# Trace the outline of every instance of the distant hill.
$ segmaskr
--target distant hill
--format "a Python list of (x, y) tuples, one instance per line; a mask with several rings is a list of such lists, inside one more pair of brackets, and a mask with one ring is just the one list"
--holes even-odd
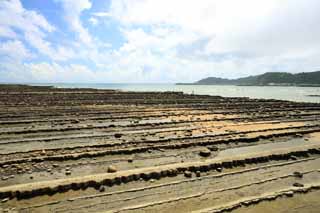
[[(295, 74), (283, 72), (270, 72), (259, 75), (235, 79), (225, 79), (223, 78), (209, 77), (190, 84), (193, 85), (228, 85), (251, 86), (320, 86), (320, 71), (315, 71), (317, 72), (299, 73)], [(184, 85), (184, 83), (177, 83), (181, 85)]]

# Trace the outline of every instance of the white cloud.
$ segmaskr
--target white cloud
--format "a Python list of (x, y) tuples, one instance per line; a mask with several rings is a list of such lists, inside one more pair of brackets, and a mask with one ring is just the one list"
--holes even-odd
[(279, 1), (275, 0), (265, 1), (245, 0), (241, 1), (223, 0), (207, 0), (199, 1), (167, 0), (160, 1), (144, 0), (140, 1), (120, 0), (113, 0), (109, 11), (100, 14), (106, 14), (105, 18), (110, 19), (110, 16), (115, 20), (120, 22), (123, 35), (126, 41), (119, 49), (114, 51), (107, 62), (112, 69), (125, 70), (129, 73), (137, 72), (146, 66), (153, 70), (144, 76), (150, 77), (150, 73), (160, 72), (154, 75), (160, 76), (164, 79), (171, 81), (195, 80), (207, 76), (238, 77), (272, 71), (289, 71), (293, 72), (310, 71), (317, 69), (320, 52), (320, 30), (317, 26), (317, 22), (320, 18), (320, 3), (315, 0), (308, 1), (290, 0)]
[(146, 25), (156, 25), (158, 24), (173, 25), (179, 26), (186, 29), (211, 35), (217, 32), (221, 32), (239, 27), (239, 24), (244, 23), (256, 23), (252, 18), (259, 19), (269, 14), (275, 6), (276, 0), (265, 1), (245, 0), (240, 1), (226, 0), (206, 0), (198, 1), (168, 0), (159, 1), (145, 0), (140, 1), (120, 0), (113, 0), (109, 13), (115, 18), (119, 20), (124, 24), (129, 25), (135, 24)]
[[(179, 29), (183, 29), (186, 31), (197, 33), (199, 37), (211, 37), (210, 42), (206, 50), (207, 54), (214, 53), (245, 52), (254, 53), (258, 53), (273, 54), (277, 51), (287, 51), (302, 43), (303, 45), (309, 41), (314, 42), (315, 36), (320, 34), (320, 30), (317, 25), (320, 15), (317, 11), (320, 9), (320, 3), (315, 0), (311, 0), (307, 2), (296, 0), (286, 0), (282, 1), (274, 0), (265, 1), (247, 0), (238, 1), (228, 0), (205, 0), (199, 1), (167, 0), (159, 1), (145, 0), (141, 1), (119, 0), (113, 1), (109, 12), (113, 18), (117, 19), (125, 26), (174, 26)], [(272, 46), (266, 44), (266, 42), (271, 42)], [(318, 44), (320, 39), (316, 39)]]
[(90, 16), (89, 21), (93, 26), (95, 26), (99, 23), (98, 19), (94, 18), (95, 17), (91, 17)]
[(90, 81), (94, 82), (95, 80), (95, 75), (93, 71), (89, 70), (86, 66), (74, 64), (66, 65), (67, 66), (62, 66), (56, 63), (48, 63), (45, 62), (41, 63), (33, 63), (25, 64), (26, 69), (31, 73), (31, 75), (35, 81), (40, 82), (86, 82)]
[[(67, 60), (75, 56), (74, 55), (73, 51), (69, 48), (58, 45), (57, 44), (55, 49), (51, 43), (52, 42), (47, 41), (46, 38), (47, 34), (53, 32), (55, 29), (42, 15), (34, 11), (24, 9), (20, 1), (18, 0), (4, 0), (0, 2), (0, 37), (15, 38), (19, 37), (15, 31), (17, 30), (21, 31), (27, 43), (38, 50), (41, 53), (48, 56), (53, 60), (57, 60), (62, 61)], [(17, 52), (17, 48), (16, 50), (13, 52)]]
[(10, 27), (14, 27), (19, 29), (25, 32), (25, 31), (40, 32), (43, 30), (48, 32), (52, 32), (56, 29), (50, 24), (47, 21), (43, 16), (34, 11), (29, 10), (25, 10), (19, 0), (2, 0), (0, 3), (0, 26)]
[[(10, 1), (0, 1), (0, 36), (11, 41), (1, 45), (2, 54), (12, 58), (15, 54), (9, 51), (14, 48), (26, 49), (21, 41), (35, 48), (41, 53), (50, 57), (52, 61), (10, 64), (6, 61), (0, 65), (9, 71), (11, 77), (17, 73), (22, 74), (16, 70), (24, 70), (26, 79), (34, 79), (38, 81), (63, 82), (173, 82), (194, 81), (208, 76), (227, 77), (239, 77), (271, 71), (288, 71), (292, 72), (311, 71), (318, 69), (320, 54), (320, 29), (318, 25), (320, 4), (318, 0), (301, 1), (297, 0), (270, 0), (266, 1), (246, 0), (237, 1), (231, 0), (203, 0), (199, 1), (169, 0), (156, 1), (150, 0), (133, 1), (129, 0), (113, 0), (108, 11), (90, 12), (92, 5), (90, 0), (54, 0), (62, 5), (64, 19), (77, 37), (64, 45), (47, 40), (48, 35), (56, 30), (42, 15), (37, 12), (24, 9), (18, 0)], [(86, 24), (96, 25), (105, 20), (111, 24), (109, 29), (105, 24), (105, 36), (108, 37), (109, 30), (118, 27), (120, 32), (117, 36), (125, 41), (121, 44), (110, 44), (102, 41), (106, 38), (95, 37), (89, 33)], [(26, 58), (29, 54), (29, 50), (17, 54), (17, 58)], [(75, 58), (84, 60), (81, 65), (69, 60)], [(86, 20), (82, 24), (81, 17)], [(65, 61), (64, 66), (59, 61)], [(22, 31), (22, 36), (17, 30)]]
[(29, 76), (29, 78), (36, 82), (66, 82), (71, 83), (78, 82), (82, 83), (111, 82), (125, 82), (133, 78), (140, 78), (139, 72), (129, 73), (125, 71), (120, 72), (117, 70), (110, 71), (100, 70), (93, 70), (84, 65), (75, 64), (65, 65), (64, 66), (57, 63), (48, 63), (45, 62), (41, 63), (33, 63), (23, 64), (25, 72), (24, 76)]
[(111, 14), (107, 12), (93, 12), (92, 14), (91, 12), (91, 17), (89, 18), (89, 22), (94, 26), (98, 25), (98, 22), (99, 24), (101, 20), (107, 17), (111, 17)]
[(69, 24), (72, 30), (78, 34), (79, 38), (80, 41), (89, 46), (92, 42), (92, 38), (87, 29), (83, 26), (81, 21), (80, 16), (83, 10), (85, 10), (90, 9), (92, 5), (90, 1), (88, 0), (56, 0), (57, 2), (61, 2), (64, 10), (64, 16), (66, 20)]
[(2, 43), (0, 43), (0, 56), (6, 56), (20, 61), (27, 58), (30, 58), (32, 55), (28, 49), (26, 49), (26, 48), (21, 41), (17, 40), (11, 40), (13, 41), (9, 41)]
[(91, 14), (94, 16), (99, 17), (111, 17), (112, 15), (110, 13), (106, 12), (96, 12)]
[(17, 36), (17, 35), (13, 30), (6, 26), (1, 26), (0, 24), (0, 37), (9, 38), (16, 38)]

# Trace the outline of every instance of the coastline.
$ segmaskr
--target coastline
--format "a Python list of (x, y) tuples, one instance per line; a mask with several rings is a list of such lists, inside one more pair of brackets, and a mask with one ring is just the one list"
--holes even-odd
[[(154, 92), (124, 91), (109, 89), (79, 88), (61, 88), (17, 85), (7, 87), (0, 85), (0, 187), (1, 209), (8, 210), (45, 212), (60, 209), (70, 212), (89, 211), (128, 211), (177, 212), (214, 210), (225, 211), (232, 207), (240, 210), (246, 205), (253, 209), (262, 207), (256, 204), (268, 201), (270, 206), (277, 206), (278, 198), (287, 201), (293, 196), (307, 196), (315, 198), (319, 194), (320, 134), (320, 104), (284, 101), (271, 99), (251, 99), (244, 97), (228, 97), (188, 94), (180, 92)], [(310, 206), (305, 208), (306, 212), (317, 208), (316, 203), (310, 201)], [(282, 206), (279, 210), (288, 210), (286, 206)]]
[(207, 95), (227, 97), (245, 97), (257, 99), (273, 99), (289, 101), (301, 102), (320, 103), (320, 98), (313, 96), (309, 96), (310, 94), (315, 95), (320, 95), (320, 91), (318, 87), (289, 87), (271, 86), (267, 87), (257, 86), (241, 86), (243, 87), (233, 86), (199, 85), (177, 85), (168, 83), (154, 84), (136, 84), (114, 83), (110, 84), (106, 83), (92, 83), (88, 84), (78, 83), (45, 83), (39, 84), (33, 83), (28, 85), (35, 86), (52, 86), (58, 88), (92, 88), (101, 90), (106, 89), (118, 90), (122, 91), (151, 92), (164, 92), (168, 91), (183, 92), (187, 94), (203, 95)]
[(219, 86), (257, 86), (268, 87), (272, 86), (279, 87), (320, 87), (320, 84), (208, 84), (190, 83), (176, 83), (176, 85), (196, 85)]

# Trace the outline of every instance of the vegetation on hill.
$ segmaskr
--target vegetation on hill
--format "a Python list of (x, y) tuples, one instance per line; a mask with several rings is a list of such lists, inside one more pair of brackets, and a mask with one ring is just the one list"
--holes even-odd
[(271, 85), (280, 86), (320, 86), (320, 71), (315, 71), (317, 72), (299, 73), (295, 74), (283, 72), (270, 72), (259, 75), (235, 79), (226, 79), (222, 78), (210, 77), (200, 80), (191, 84), (204, 85), (243, 85), (256, 86), (254, 85), (263, 86), (273, 86)]

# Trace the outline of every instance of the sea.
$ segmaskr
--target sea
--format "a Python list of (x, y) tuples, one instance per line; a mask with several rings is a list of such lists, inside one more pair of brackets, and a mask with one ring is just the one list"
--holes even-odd
[(164, 84), (121, 84), (113, 83), (115, 84), (105, 83), (94, 84), (72, 83), (49, 83), (45, 84), (28, 84), (31, 85), (38, 85), (53, 86), (59, 88), (85, 88), (108, 89), (113, 89), (125, 91), (178, 91), (190, 94), (210, 95), (228, 97), (244, 97), (266, 99), (271, 99), (286, 100), (298, 102), (305, 102), (320, 103), (320, 87), (302, 87), (280, 86), (241, 86), (219, 85), (186, 85)]

